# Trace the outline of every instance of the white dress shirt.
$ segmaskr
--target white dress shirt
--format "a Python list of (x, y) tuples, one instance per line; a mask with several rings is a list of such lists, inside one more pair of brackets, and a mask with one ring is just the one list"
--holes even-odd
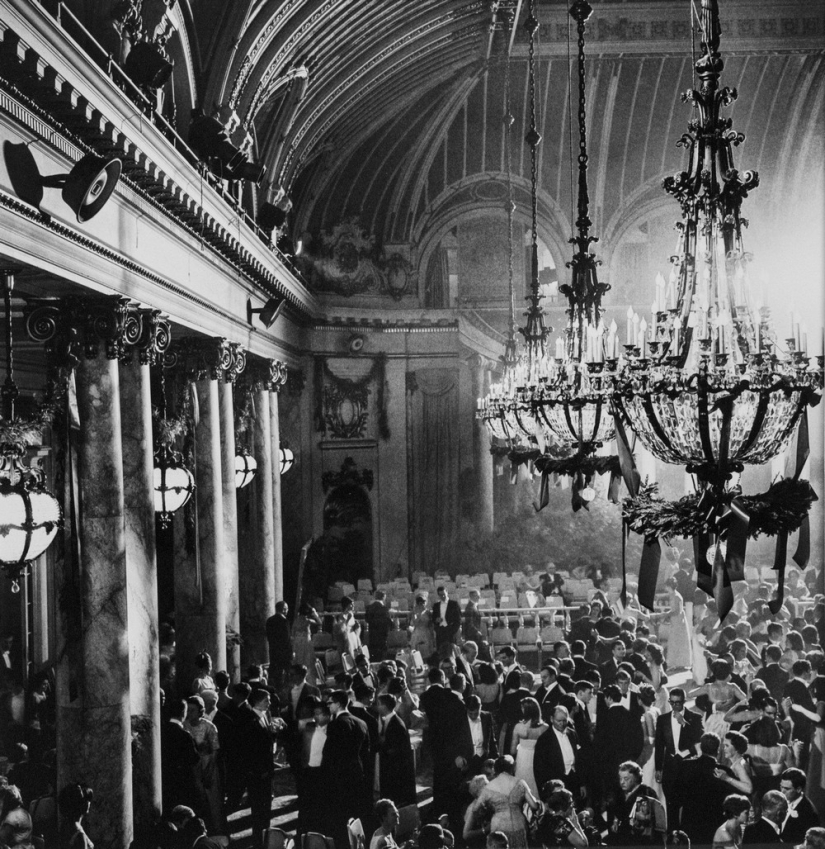
[(327, 736), (327, 725), (322, 726), (316, 725), (310, 743), (310, 749), (308, 767), (320, 767), (321, 765), (323, 751)]
[(482, 756), (484, 751), (482, 722), (479, 715), (479, 719), (474, 720), (468, 717), (474, 749), (474, 754), (478, 756)]
[(575, 767), (575, 753), (569, 739), (565, 733), (559, 732), (554, 726), (552, 729), (555, 734), (560, 746), (563, 759), (565, 775), (569, 774)]

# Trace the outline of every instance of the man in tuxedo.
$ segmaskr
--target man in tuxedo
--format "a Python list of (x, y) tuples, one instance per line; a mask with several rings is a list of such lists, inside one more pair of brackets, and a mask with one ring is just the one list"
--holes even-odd
[(293, 770), (295, 777), (298, 802), (298, 815), (297, 832), (303, 835), (311, 830), (326, 834), (327, 822), (325, 814), (327, 801), (334, 789), (325, 785), (321, 767), (327, 734), (327, 728), (331, 718), (329, 706), (318, 697), (312, 703), (313, 719), (309, 720), (300, 732), (300, 755), (297, 768)]
[(386, 605), (386, 592), (377, 589), (374, 595), (374, 601), (367, 606), (365, 612), (365, 619), (369, 628), (368, 637), (368, 645), (371, 659), (375, 662), (383, 659), (387, 649), (388, 635), (392, 626), (392, 619)]
[(619, 664), (623, 662), (627, 651), (625, 644), (621, 639), (617, 637), (611, 642), (611, 651), (612, 655), (609, 660), (602, 664), (599, 669), (602, 680), (603, 686), (607, 687), (609, 685), (615, 683), (619, 668)]
[(819, 817), (812, 803), (804, 794), (806, 783), (806, 775), (801, 769), (795, 768), (786, 769), (781, 775), (779, 789), (785, 797), (788, 803), (788, 810), (782, 826), (781, 837), (784, 842), (792, 844), (798, 844), (804, 841), (807, 830), (820, 824)]
[(278, 601), (275, 607), (275, 614), (266, 620), (266, 630), (269, 652), (269, 669), (272, 686), (278, 691), (283, 687), (289, 669), (293, 661), (294, 654), (289, 624), (287, 617), (289, 611), (288, 604), (284, 601)]
[(522, 667), (516, 662), (516, 650), (510, 645), (504, 645), (499, 647), (496, 653), (496, 660), (502, 664), (503, 671), (500, 677), (503, 683), (510, 672), (514, 671), (523, 672)]
[(334, 840), (336, 846), (348, 846), (347, 821), (353, 817), (362, 817), (368, 814), (370, 797), (365, 784), (365, 765), (369, 749), (368, 731), (364, 722), (349, 712), (349, 696), (342, 690), (335, 690), (330, 694), (329, 705), (332, 718), (327, 728), (327, 736), (323, 751), (321, 768), (324, 776), (324, 784), (332, 790), (326, 801), (329, 818), (329, 834)]
[(480, 593), (476, 588), (469, 591), (469, 597), (464, 609), (463, 622), (464, 636), (465, 640), (476, 642), (477, 647), (483, 645), (484, 641), (481, 629), (482, 623), (482, 617), (479, 609)]
[(783, 651), (780, 645), (771, 644), (764, 649), (764, 666), (756, 672), (756, 677), (765, 682), (772, 697), (779, 703), (783, 696), (785, 687), (790, 677), (788, 672), (779, 665)]
[(171, 699), (168, 706), (169, 719), (161, 726), (161, 759), (163, 802), (164, 812), (168, 812), (177, 805), (193, 806), (197, 800), (195, 785), (194, 767), (199, 763), (199, 757), (193, 737), (184, 729), (183, 722), (187, 709), (187, 701), (180, 699)]
[(468, 682), (473, 686), (478, 683), (479, 677), (477, 667), (477, 660), (479, 652), (478, 644), (473, 640), (466, 640), (462, 646), (460, 655), (456, 657), (456, 669), (466, 676)]
[(481, 699), (476, 695), (470, 695), (466, 701), (466, 720), (460, 728), (459, 753), (466, 763), (463, 771), (470, 776), (481, 774), (485, 760), (498, 757), (497, 743), (491, 714), (481, 710)]
[(746, 827), (743, 834), (742, 845), (749, 845), (757, 844), (763, 846), (783, 843), (781, 836), (782, 825), (786, 818), (788, 811), (788, 802), (783, 793), (777, 790), (769, 790), (762, 798), (762, 807), (761, 818), (755, 823)]
[(544, 797), (543, 788), (547, 782), (554, 779), (562, 780), (565, 786), (576, 798), (583, 797), (584, 785), (577, 767), (577, 752), (579, 748), (577, 736), (574, 730), (569, 727), (569, 714), (567, 708), (559, 705), (552, 711), (550, 728), (537, 739), (535, 747), (533, 766), (535, 782), (540, 794)]
[(681, 806), (679, 774), (682, 761), (698, 753), (698, 746), (702, 733), (702, 716), (685, 708), (686, 694), (682, 688), (671, 688), (669, 695), (670, 712), (658, 716), (655, 733), (654, 752), (655, 779), (662, 786), (667, 806), (668, 821), (674, 829), (678, 824), (678, 813)]
[(244, 762), (243, 782), (247, 790), (251, 813), (253, 844), (255, 848), (263, 846), (263, 831), (269, 827), (271, 818), (272, 780), (274, 773), (273, 746), (277, 730), (270, 717), (270, 695), (268, 689), (260, 688), (251, 690), (248, 701), (239, 711), (235, 732), (239, 753), (243, 754)]
[(585, 785), (589, 785), (593, 774), (595, 724), (592, 720), (588, 706), (594, 698), (592, 683), (586, 681), (579, 681), (574, 684), (573, 706), (570, 714), (579, 744), (579, 749), (577, 753), (577, 771)]
[(312, 718), (315, 700), (320, 697), (320, 690), (312, 684), (307, 683), (308, 668), (302, 664), (293, 664), (290, 671), (290, 687), (285, 693), (284, 704), (281, 709), (281, 715), (289, 728), (296, 728), (298, 723), (307, 721)]
[(461, 786), (465, 764), (462, 749), (462, 736), (467, 723), (467, 709), (460, 691), (464, 688), (463, 675), (457, 674), (450, 679), (450, 688), (443, 697), (439, 721), (441, 726), (437, 731), (433, 752), (433, 810), (439, 814), (446, 813), (453, 827), (460, 826)]
[(636, 846), (655, 845), (662, 846), (667, 828), (666, 814), (653, 789), (642, 783), (641, 768), (634, 761), (627, 761), (620, 765), (618, 773), (618, 791), (608, 811), (609, 825), (607, 844), (617, 846)]
[[(783, 696), (783, 707), (787, 707), (786, 699), (790, 699), (792, 703), (798, 705), (815, 714), (815, 704), (809, 689), (809, 686), (813, 679), (813, 673), (810, 661), (806, 660), (798, 660), (793, 663), (791, 670), (791, 677), (784, 689)], [(807, 765), (810, 746), (814, 728), (814, 723), (807, 717), (799, 712), (793, 712), (793, 728), (791, 736), (792, 741), (801, 741), (797, 744), (801, 750), (797, 759), (798, 765), (804, 769)]]
[(389, 798), (400, 808), (416, 803), (416, 791), (414, 758), (407, 728), (396, 712), (397, 700), (393, 695), (383, 694), (378, 697), (377, 704), (379, 719), (375, 789), (379, 798)]
[(573, 676), (575, 680), (579, 681), (584, 679), (587, 672), (591, 671), (597, 672), (598, 668), (595, 664), (585, 659), (585, 654), (587, 647), (586, 643), (582, 640), (575, 640), (571, 646), (572, 660), (574, 661), (575, 669)]
[[(540, 675), (541, 683), (535, 694), (535, 698), (538, 703), (541, 711), (543, 721), (550, 723), (553, 711), (560, 701), (563, 695), (562, 690), (557, 681), (557, 669), (549, 663), (540, 670)], [(540, 785), (538, 790), (541, 792)]]
[(438, 600), (433, 607), (432, 614), (435, 631), (435, 640), (437, 648), (446, 643), (457, 644), (460, 636), (461, 618), (461, 611), (458, 602), (449, 598), (447, 590), (444, 586), (439, 586), (437, 590)]
[(356, 668), (353, 677), (353, 685), (363, 685), (371, 687), (376, 691), (378, 688), (378, 683), (375, 675), (373, 674), (370, 662), (364, 654), (359, 654), (355, 659)]
[(630, 711), (621, 704), (621, 693), (618, 687), (614, 684), (604, 688), (604, 704), (599, 710), (599, 716), (595, 734), (594, 748), (598, 755), (596, 759), (596, 783), (606, 792), (615, 789), (620, 764), (626, 761), (632, 761), (638, 757), (639, 747), (636, 731), (640, 723), (631, 716)]
[(375, 761), (379, 739), (379, 725), (377, 711), (375, 707), (375, 690), (370, 686), (355, 680), (351, 691), (346, 692), (349, 698), (349, 705), (348, 709), (352, 716), (364, 722), (368, 733), (368, 748), (365, 754), (364, 762), (365, 784), (369, 796), (374, 785)]
[(681, 813), (678, 827), (687, 833), (693, 844), (711, 844), (716, 830), (720, 823), (724, 821), (723, 803), (731, 788), (730, 784), (715, 776), (715, 771), (718, 767), (717, 758), (720, 746), (720, 737), (713, 733), (703, 733), (699, 740), (699, 755), (684, 760), (679, 771), (679, 786), (686, 791), (681, 793)]

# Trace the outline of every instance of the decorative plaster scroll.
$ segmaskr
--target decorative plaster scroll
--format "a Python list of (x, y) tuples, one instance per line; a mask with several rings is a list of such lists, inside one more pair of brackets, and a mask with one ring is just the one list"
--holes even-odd
[(204, 338), (196, 337), (187, 337), (174, 343), (173, 350), (177, 356), (181, 368), (189, 380), (194, 381), (227, 379), (227, 372), (232, 368), (235, 355), (233, 348), (241, 347), (230, 344), (225, 338), (219, 337)]
[(247, 379), (253, 385), (260, 386), (272, 392), (279, 392), (286, 383), (290, 373), (285, 363), (276, 359), (254, 359), (247, 368)]
[(24, 310), (27, 332), (33, 341), (44, 343), (47, 356), (52, 364), (75, 367), (83, 354), (87, 359), (95, 359), (102, 344), (107, 358), (129, 362), (134, 350), (138, 351), (141, 363), (151, 363), (168, 348), (171, 340), (169, 322), (156, 310), (140, 309), (126, 298), (118, 296), (70, 296), (58, 299), (33, 298), (28, 300)]

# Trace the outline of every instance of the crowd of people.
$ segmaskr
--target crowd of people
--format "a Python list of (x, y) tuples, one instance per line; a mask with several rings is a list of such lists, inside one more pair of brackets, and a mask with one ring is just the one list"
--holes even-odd
[[(719, 629), (712, 601), (694, 592), (688, 563), (668, 579), (669, 609), (658, 614), (616, 604), (598, 591), (546, 654), (537, 673), (521, 662), (515, 644), (489, 645), (481, 627), (481, 613), (473, 596), (463, 610), (442, 586), (433, 604), (417, 602), (409, 624), (410, 647), (401, 653), (387, 648), (394, 624), (384, 595), (377, 591), (362, 623), (345, 597), (331, 629), (341, 654), (353, 659), (351, 671), (318, 670), (311, 635), (325, 624), (312, 607), (303, 604), (293, 622), (283, 601), (268, 622), (269, 669), (254, 664), (236, 684), (202, 651), (190, 686), (179, 682), (163, 701), (162, 752), (163, 820), (140, 826), (135, 845), (164, 849), (210, 849), (226, 843), (229, 815), (243, 806), (250, 810), (253, 846), (262, 848), (271, 819), (275, 770), (290, 769), (297, 797), (297, 832), (326, 834), (338, 848), (350, 846), (350, 820), (358, 819), (370, 849), (395, 849), (399, 822), (406, 822), (407, 849), (472, 846), (709, 845), (717, 848), (780, 843), (825, 849), (825, 655), (822, 648), (825, 602), (801, 581), (790, 582), (786, 604), (775, 617), (768, 610), (769, 586), (752, 585)], [(4, 753), (10, 764), (0, 789), (0, 847), (56, 846), (89, 849), (82, 821), (93, 800), (92, 789), (76, 784), (56, 788), (51, 685), (46, 678), (24, 696), (25, 709), (19, 718), (8, 713), (13, 697), (4, 700)], [(537, 578), (541, 595), (564, 594), (564, 580), (551, 570)], [(432, 804), (418, 811), (427, 787), (432, 789)], [(425, 669), (413, 667), (420, 651)]]

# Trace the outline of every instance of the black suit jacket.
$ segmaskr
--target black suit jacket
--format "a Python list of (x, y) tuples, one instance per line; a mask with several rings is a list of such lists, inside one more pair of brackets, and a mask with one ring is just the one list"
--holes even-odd
[(461, 621), (461, 610), (458, 602), (452, 599), (448, 599), (445, 614), (446, 624), (437, 624), (440, 619), (440, 612), (441, 602), (436, 602), (432, 609), (432, 616), (435, 629), (437, 646), (445, 642), (456, 642), (460, 633)]
[(552, 716), (552, 712), (559, 703), (564, 693), (558, 681), (550, 691), (542, 684), (536, 692), (535, 697), (539, 704), (541, 711), (542, 719), (549, 724)]
[[(671, 712), (658, 716), (655, 733), (654, 763), (656, 771), (663, 771), (662, 784), (673, 782), (676, 778), (681, 758), (677, 758), (674, 742), (671, 717)], [(681, 729), (679, 742), (680, 750), (688, 750), (693, 756), (703, 731), (701, 716), (693, 711), (683, 710), (686, 723)]]
[(390, 798), (399, 808), (416, 803), (416, 792), (414, 759), (408, 730), (398, 714), (392, 714), (382, 735), (379, 722), (379, 738), (377, 746), (379, 769), (380, 798)]
[[(536, 786), (540, 794), (545, 783), (553, 779), (565, 780), (564, 763), (561, 748), (552, 725), (537, 740), (534, 754), (533, 769)], [(574, 752), (578, 753), (578, 739), (574, 730), (568, 728), (565, 733), (572, 746)], [(575, 770), (578, 774), (578, 756)]]
[(764, 681), (772, 697), (780, 703), (783, 695), (784, 689), (790, 678), (789, 674), (776, 663), (770, 663), (758, 670), (756, 677)]
[(498, 757), (498, 748), (491, 713), (484, 711), (480, 711), (480, 719), (482, 728), (483, 746), (483, 753), (479, 756), (475, 755), (470, 724), (468, 715), (460, 728), (459, 754), (467, 760), (471, 775), (479, 774), (484, 760)]
[(572, 659), (575, 665), (574, 679), (577, 681), (584, 680), (586, 672), (598, 671), (597, 665), (587, 660), (581, 655), (577, 656), (573, 655)]
[(680, 828), (686, 832), (694, 844), (712, 844), (715, 831), (725, 819), (722, 808), (725, 797), (730, 794), (730, 784), (714, 777), (714, 771), (718, 765), (715, 759), (707, 755), (701, 755), (683, 760), (679, 773), (679, 788), (686, 788), (686, 792), (681, 793), (681, 809)]
[(194, 786), (194, 766), (200, 761), (194, 740), (181, 724), (168, 719), (161, 727), (161, 759), (164, 808), (171, 807), (177, 804), (190, 804), (196, 801)]
[(302, 688), (299, 695), (297, 705), (297, 709), (293, 708), (291, 688), (287, 689), (284, 695), (284, 706), (281, 710), (281, 715), (289, 725), (295, 723), (300, 719), (310, 719), (313, 715), (313, 700), (320, 697), (320, 690), (312, 684), (305, 683)]
[(600, 665), (599, 670), (601, 677), (603, 688), (611, 684), (615, 683), (618, 672), (618, 665), (612, 656), (608, 661)]
[(749, 845), (756, 844), (760, 845), (779, 844), (783, 842), (781, 837), (770, 824), (761, 819), (754, 824), (746, 827), (743, 833), (743, 845)]
[(467, 710), (462, 697), (452, 691), (447, 691), (442, 703), (441, 718), (441, 728), (437, 730), (437, 742), (434, 741), (434, 763), (442, 765), (451, 764), (462, 752), (462, 737), (464, 730), (467, 726)]
[(291, 635), (288, 620), (281, 614), (276, 614), (266, 619), (266, 632), (269, 650), (269, 662), (274, 667), (283, 667), (289, 665), (293, 659), (293, 649)]
[(337, 788), (343, 790), (349, 782), (355, 782), (360, 790), (363, 786), (365, 771), (365, 763), (369, 755), (369, 733), (365, 723), (347, 710), (332, 718), (327, 728), (327, 737), (323, 751), (321, 768), (332, 778), (338, 780)]
[(608, 782), (615, 783), (618, 779), (618, 765), (626, 760), (637, 760), (643, 744), (640, 721), (632, 716), (629, 710), (619, 705), (608, 707), (603, 703), (598, 710), (599, 717), (595, 734), (594, 747), (599, 756), (595, 760), (595, 766)]
[(271, 776), (274, 770), (273, 757), (273, 731), (248, 703), (244, 703), (239, 708), (235, 725), (234, 734), (238, 753), (242, 753), (245, 772), (254, 779), (264, 779)]
[(809, 828), (816, 827), (821, 825), (817, 812), (810, 800), (804, 795), (800, 800), (795, 810), (796, 816), (789, 816), (781, 833), (782, 840), (786, 843), (797, 844), (804, 842), (805, 833)]

